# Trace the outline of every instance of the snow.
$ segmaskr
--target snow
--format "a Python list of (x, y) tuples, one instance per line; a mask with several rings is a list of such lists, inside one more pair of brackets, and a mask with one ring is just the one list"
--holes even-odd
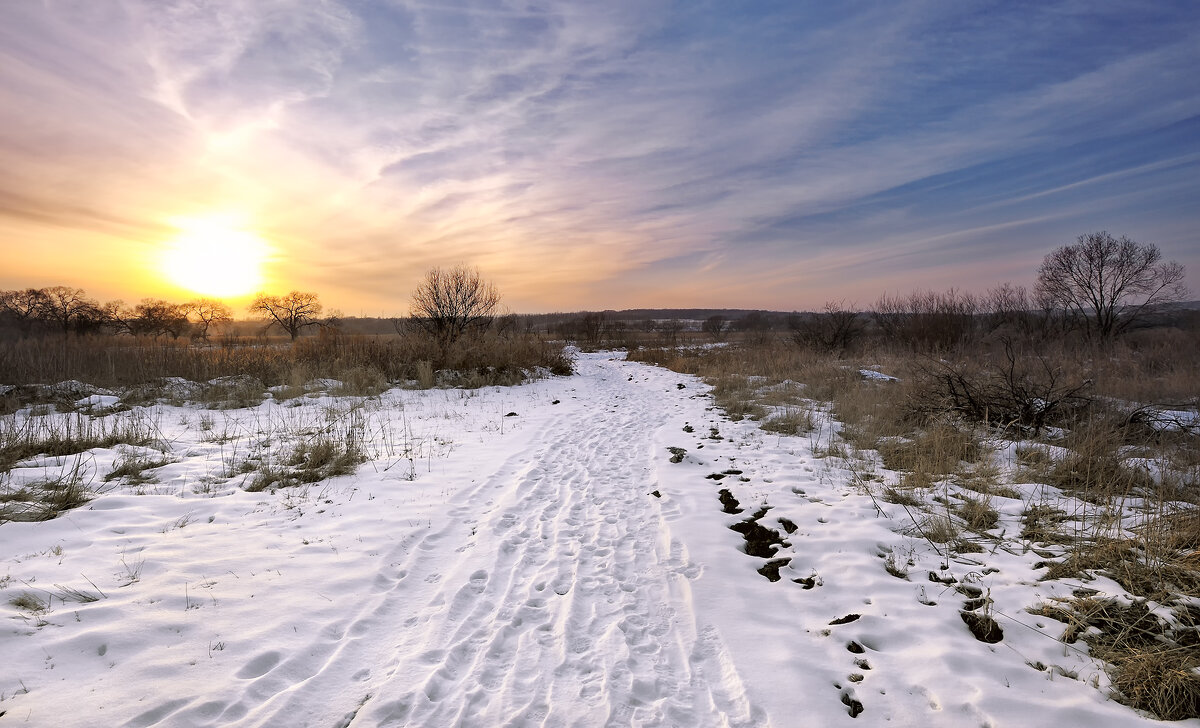
[[(578, 353), (578, 374), (510, 388), (386, 392), (379, 400), (313, 397), (216, 412), (162, 405), (107, 417), (140, 416), (160, 432), (169, 460), (152, 483), (102, 483), (98, 478), (130, 454), (159, 455), (154, 450), (121, 448), (89, 451), (85, 465), (103, 491), (89, 504), (49, 522), (0, 525), (0, 725), (95, 726), (791, 726), (798, 725), (997, 726), (1144, 725), (1153, 721), (1105, 697), (1107, 677), (1083, 646), (1059, 643), (1064, 625), (1024, 609), (1071, 592), (1059, 582), (1039, 582), (1038, 554), (1012, 549), (947, 558), (914, 533), (903, 507), (877, 501), (854, 484), (862, 464), (819, 456), (820, 436), (784, 437), (721, 418), (700, 380), (600, 353)], [(246, 493), (236, 466), (251, 454), (269, 461), (306, 433), (349, 426), (361, 434), (370, 459), (353, 474), (273, 493)], [(768, 560), (743, 553), (744, 536), (728, 528), (770, 505), (758, 521), (788, 542), (772, 558), (791, 558), (773, 583), (756, 571)], [(963, 584), (987, 596), (1005, 635), (996, 645), (977, 641), (962, 622)], [(13, 471), (17, 481), (71, 467), (71, 458), (40, 458)], [(1021, 500), (997, 498), (1003, 528), (1019, 530)], [(11, 604), (24, 594), (51, 604), (43, 614)], [(744, 511), (726, 514), (717, 498), (724, 487)], [(847, 707), (857, 700), (864, 712), (855, 720)], [(676, 464), (668, 447), (687, 450)]]
[(78, 400), (74, 403), (76, 408), (94, 413), (98, 413), (115, 408), (119, 402), (119, 397), (112, 395), (94, 394)]
[(862, 368), (864, 369), (859, 369), (859, 375), (865, 379), (880, 381), (898, 381), (897, 378), (872, 369)]
[(1146, 414), (1145, 421), (1151, 428), (1157, 431), (1186, 432), (1200, 432), (1200, 412), (1185, 410), (1161, 409), (1151, 409)]

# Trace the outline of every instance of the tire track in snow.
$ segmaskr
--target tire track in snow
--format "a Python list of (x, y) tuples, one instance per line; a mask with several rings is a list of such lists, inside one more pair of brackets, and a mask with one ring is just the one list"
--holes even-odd
[(313, 647), (332, 645), (322, 668), (306, 680), (269, 682), (278, 668), (262, 676), (258, 696), (277, 688), (279, 693), (252, 712), (253, 724), (328, 724), (333, 703), (345, 704), (356, 689), (362, 705), (339, 714), (347, 726), (430, 725), (493, 726), (767, 726), (771, 721), (752, 705), (715, 628), (696, 626), (688, 580), (697, 573), (679, 542), (673, 542), (654, 491), (655, 453), (646, 435), (668, 417), (670, 401), (650, 376), (649, 387), (629, 382), (624, 362), (596, 362), (577, 375), (597, 380), (591, 391), (604, 396), (548, 420), (532, 452), (515, 453), (492, 477), (454, 495), (446, 526), (405, 538), (392, 555), (398, 571), (375, 580), (376, 589), (337, 641), (337, 628)]

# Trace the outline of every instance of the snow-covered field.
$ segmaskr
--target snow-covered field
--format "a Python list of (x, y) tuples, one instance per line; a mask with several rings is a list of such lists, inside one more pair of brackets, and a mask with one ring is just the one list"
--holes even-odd
[[(48, 522), (0, 524), (0, 726), (749, 726), (1126, 726), (1155, 722), (1106, 698), (1107, 675), (1082, 646), (1059, 643), (1063, 624), (1024, 611), (1041, 600), (1070, 595), (1070, 584), (1037, 581), (1039, 555), (1011, 547), (946, 559), (916, 533), (903, 507), (876, 501), (853, 481), (862, 475), (853, 462), (815, 455), (829, 439), (828, 422), (804, 438), (781, 436), (722, 419), (698, 379), (600, 354), (580, 355), (577, 374), (504, 389), (391, 391), (375, 401), (320, 397), (219, 412), (164, 406), (139, 411), (169, 445), (170, 463), (152, 471), (157, 483), (99, 482), (129, 450), (93, 450), (81, 461), (104, 491), (89, 504)], [(250, 453), (262, 458), (294, 438), (350, 422), (364, 439), (369, 460), (353, 474), (275, 492), (245, 493), (238, 465)], [(755, 516), (787, 542), (770, 559), (745, 553), (746, 537), (729, 527)], [(979, 642), (960, 616), (971, 598), (1002, 627), (1000, 642)], [(75, 458), (27, 462), (11, 476), (17, 480), (76, 466)], [(1002, 528), (1019, 531), (1020, 500), (998, 498)], [(773, 582), (759, 567), (786, 558)]]

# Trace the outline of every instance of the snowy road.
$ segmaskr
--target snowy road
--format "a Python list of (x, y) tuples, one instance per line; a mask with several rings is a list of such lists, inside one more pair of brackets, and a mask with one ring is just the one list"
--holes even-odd
[[(149, 417), (168, 445), (171, 463), (155, 468), (152, 483), (113, 485), (88, 505), (50, 522), (0, 524), (0, 726), (266, 726), (361, 727), (755, 726), (1139, 726), (1152, 722), (1105, 698), (1103, 667), (1055, 639), (1063, 625), (1024, 611), (1031, 603), (1060, 596), (1056, 583), (1038, 583), (1038, 554), (1003, 550), (946, 559), (915, 535), (904, 509), (874, 500), (859, 484), (864, 463), (814, 455), (831, 433), (825, 420), (810, 436), (784, 437), (723, 419), (698, 379), (600, 354), (581, 354), (578, 374), (506, 389), (393, 391), (368, 402), (316, 397), (221, 412), (162, 406), (124, 416)], [(245, 493), (245, 473), (305, 436), (355, 422), (370, 459), (350, 475), (274, 493)], [(976, 641), (959, 615), (973, 589), (1005, 628), (997, 644)], [(739, 531), (750, 517), (785, 540), (773, 555), (751, 556)], [(72, 467), (71, 460), (44, 458), (12, 472), (17, 481)], [(91, 450), (84, 465), (98, 479), (129, 453)], [(1002, 529), (1020, 529), (1021, 500), (997, 499)], [(769, 581), (758, 569), (774, 559), (780, 578)]]
[(321, 715), (331, 694), (345, 692), (348, 676), (362, 678), (357, 690), (368, 695), (351, 725), (489, 726), (580, 725), (770, 725), (763, 713), (752, 708), (717, 634), (698, 635), (688, 580), (700, 572), (671, 535), (655, 496), (657, 466), (668, 461), (646, 434), (664, 423), (674, 408), (663, 388), (632, 389), (623, 365), (599, 361), (588, 374), (587, 401), (562, 409), (540, 423), (528, 449), (513, 453), (493, 475), (455, 493), (447, 504), (445, 525), (407, 537), (387, 555), (394, 576), (376, 578), (370, 603), (345, 631), (359, 643), (333, 654), (303, 690), (293, 690), (251, 712), (252, 722), (282, 726), (299, 716)]

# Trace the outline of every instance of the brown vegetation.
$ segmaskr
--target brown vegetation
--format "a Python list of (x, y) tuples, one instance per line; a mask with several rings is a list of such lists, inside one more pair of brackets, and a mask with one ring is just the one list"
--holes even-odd
[[(1105, 575), (1124, 591), (1103, 599), (1082, 599), (1038, 612), (1070, 624), (1063, 640), (1083, 639), (1111, 674), (1114, 698), (1168, 720), (1200, 716), (1200, 632), (1191, 602), (1200, 595), (1200, 434), (1191, 415), (1158, 416), (1162, 409), (1196, 412), (1200, 405), (1200, 363), (1192, 353), (1200, 348), (1200, 327), (1180, 316), (1175, 327), (1146, 328), (1101, 342), (1060, 328), (1058, 337), (1045, 336), (1046, 326), (1066, 324), (1006, 313), (955, 313), (923, 319), (920, 311), (897, 314), (897, 308), (847, 347), (832, 346), (817, 336), (763, 337), (733, 334), (725, 347), (633, 348), (628, 356), (701, 376), (711, 383), (716, 401), (730, 417), (757, 419), (768, 431), (781, 408), (833, 414), (836, 433), (813, 451), (865, 463), (854, 468), (868, 470), (878, 463), (900, 474), (887, 482), (855, 477), (855, 482), (881, 501), (902, 505), (911, 518), (906, 533), (929, 542), (938, 553), (981, 551), (980, 543), (1001, 543), (999, 499), (1024, 500), (1021, 529), (1004, 548), (1032, 548), (1047, 555), (1045, 579), (1089, 580)], [(1016, 441), (1014, 462), (1007, 468), (997, 465), (995, 450)], [(962, 312), (964, 296), (953, 292), (940, 297)], [(1159, 616), (1150, 619), (1136, 605), (1157, 602)], [(859, 373), (867, 368), (898, 378), (889, 382)], [(1021, 297), (1010, 288), (999, 295), (1001, 301)]]

